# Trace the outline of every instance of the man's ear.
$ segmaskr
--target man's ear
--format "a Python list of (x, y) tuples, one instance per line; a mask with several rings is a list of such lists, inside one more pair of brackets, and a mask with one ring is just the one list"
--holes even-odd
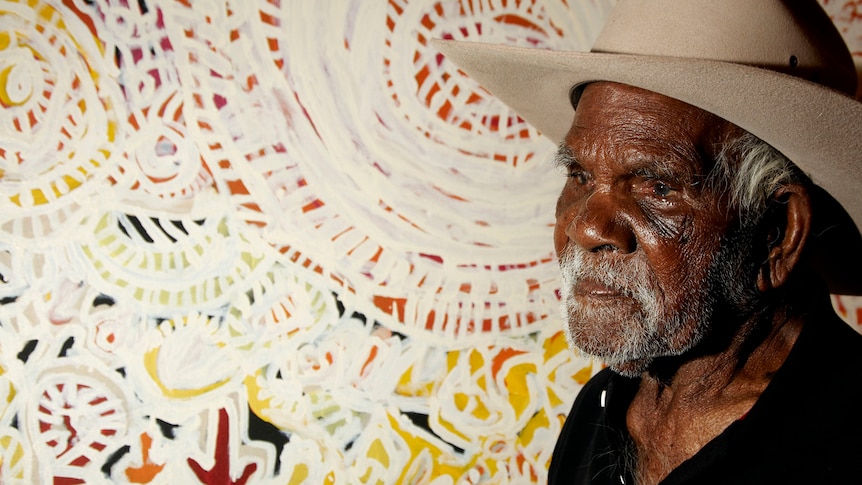
[(763, 292), (780, 287), (786, 283), (801, 257), (804, 246), (810, 232), (812, 217), (812, 205), (808, 190), (800, 184), (791, 184), (781, 188), (773, 195), (772, 208), (763, 222), (766, 236), (767, 252), (767, 259), (763, 264), (758, 275), (757, 284), (758, 289)]

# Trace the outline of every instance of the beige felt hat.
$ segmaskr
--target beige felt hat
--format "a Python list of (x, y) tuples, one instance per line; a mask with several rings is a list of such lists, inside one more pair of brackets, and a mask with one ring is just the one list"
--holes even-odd
[(862, 104), (852, 98), (858, 85), (853, 60), (842, 38), (816, 0), (619, 0), (590, 52), (550, 51), (471, 42), (436, 40), (432, 42), (444, 55), (554, 142), (562, 141), (572, 121), (579, 86), (592, 81), (612, 81), (639, 87), (687, 102), (732, 122), (774, 146), (806, 172), (825, 192), (815, 199), (816, 237), (809, 241), (817, 268), (835, 294), (862, 294), (862, 160)]

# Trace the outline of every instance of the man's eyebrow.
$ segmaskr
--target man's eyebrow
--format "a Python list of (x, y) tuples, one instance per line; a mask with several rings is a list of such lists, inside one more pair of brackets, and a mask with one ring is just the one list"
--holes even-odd
[(648, 158), (633, 168), (632, 172), (639, 177), (672, 181), (688, 185), (695, 186), (700, 183), (700, 178), (697, 173), (685, 164), (675, 163), (673, 157), (667, 157), (663, 158)]
[[(667, 180), (694, 186), (699, 185), (701, 177), (687, 165), (683, 162), (689, 154), (677, 147), (669, 147), (666, 154), (659, 157), (653, 156), (641, 150), (636, 150), (629, 155), (621, 154), (619, 155), (629, 160), (631, 174), (646, 178)], [(567, 172), (580, 168), (581, 164), (571, 147), (562, 142), (558, 146), (553, 159), (555, 169)]]
[(677, 178), (681, 175), (688, 171), (681, 171), (676, 167), (671, 164), (669, 160), (665, 159), (656, 159), (652, 158), (642, 162), (642, 164), (637, 165), (632, 171), (637, 175), (651, 178), (672, 179)]
[(573, 166), (579, 165), (579, 164), (575, 157), (573, 150), (563, 142), (559, 144), (556, 152), (554, 156), (554, 167), (560, 169), (567, 169)]

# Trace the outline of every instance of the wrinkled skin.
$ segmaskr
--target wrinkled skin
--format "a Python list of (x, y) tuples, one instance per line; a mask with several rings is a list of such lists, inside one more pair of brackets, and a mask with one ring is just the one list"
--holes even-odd
[[(597, 82), (585, 87), (571, 128), (561, 147), (560, 165), (568, 177), (558, 201), (554, 241), (564, 278), (563, 299), (569, 339), (578, 347), (608, 362), (617, 372), (643, 378), (626, 414), (626, 425), (636, 452), (633, 471), (641, 485), (657, 484), (673, 470), (750, 409), (786, 358), (807, 318), (834, 318), (826, 292), (812, 286), (810, 275), (794, 277), (811, 225), (810, 195), (802, 184), (788, 184), (774, 192), (770, 212), (743, 228), (737, 212), (728, 208), (727, 197), (707, 179), (717, 144), (738, 133), (738, 128), (706, 112), (664, 96), (620, 84)], [(807, 296), (788, 304), (790, 291)]]
[[(728, 261), (719, 261), (722, 242), (737, 223), (724, 195), (704, 182), (717, 144), (736, 128), (717, 117), (675, 100), (621, 85), (598, 83), (587, 86), (558, 161), (568, 178), (557, 204), (555, 246), (563, 267), (565, 312), (570, 340), (583, 351), (601, 358), (618, 371), (632, 376), (642, 373), (656, 357), (682, 354), (699, 343), (708, 329), (717, 305), (731, 306), (730, 302), (715, 300), (727, 292), (719, 286), (730, 284), (718, 268)], [(579, 278), (570, 278), (576, 268), (585, 269)], [(737, 253), (723, 255), (725, 259), (737, 257)], [(578, 264), (567, 263), (576, 257)]]

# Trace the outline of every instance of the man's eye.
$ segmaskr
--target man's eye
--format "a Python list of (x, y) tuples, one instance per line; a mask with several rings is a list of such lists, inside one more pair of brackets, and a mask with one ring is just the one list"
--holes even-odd
[(670, 186), (662, 182), (655, 182), (653, 186), (653, 190), (655, 194), (660, 197), (667, 197), (673, 193), (674, 189)]
[(587, 176), (584, 172), (580, 171), (574, 171), (569, 173), (569, 178), (573, 180), (577, 185), (584, 185), (588, 182)]
[(660, 182), (656, 182), (653, 187), (653, 191), (655, 191), (655, 195), (662, 197), (666, 197), (672, 193), (673, 189), (667, 184)]

